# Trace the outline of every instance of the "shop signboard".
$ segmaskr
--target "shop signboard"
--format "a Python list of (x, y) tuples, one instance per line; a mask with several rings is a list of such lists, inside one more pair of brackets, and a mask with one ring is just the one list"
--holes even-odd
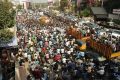
[(118, 19), (120, 19), (120, 9), (113, 9), (113, 14), (117, 14), (118, 15)]
[(120, 14), (120, 9), (113, 9), (113, 14)]

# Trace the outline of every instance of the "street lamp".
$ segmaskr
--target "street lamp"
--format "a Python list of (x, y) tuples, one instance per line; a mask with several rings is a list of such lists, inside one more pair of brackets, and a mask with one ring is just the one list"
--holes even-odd
[(60, 5), (61, 0), (59, 0), (59, 7)]
[(102, 5), (101, 6), (103, 7), (104, 0), (102, 0)]

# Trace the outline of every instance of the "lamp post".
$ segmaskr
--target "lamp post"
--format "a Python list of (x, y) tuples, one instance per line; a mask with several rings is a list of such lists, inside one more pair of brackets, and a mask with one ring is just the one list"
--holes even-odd
[(60, 5), (61, 0), (59, 0), (59, 7)]
[(101, 5), (103, 8), (104, 0), (102, 0), (102, 5)]
[(99, 0), (99, 2), (102, 2), (100, 4), (102, 8), (104, 4), (104, 0)]

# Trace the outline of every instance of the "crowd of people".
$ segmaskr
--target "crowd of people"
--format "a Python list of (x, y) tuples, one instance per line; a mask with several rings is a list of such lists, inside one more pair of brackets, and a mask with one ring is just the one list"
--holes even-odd
[(19, 62), (19, 66), (24, 66), (25, 61), (26, 62), (29, 62), (29, 67), (28, 72), (29, 70), (29, 75), (25, 78), (28, 80), (81, 80), (93, 80), (97, 79), (108, 80), (113, 80), (113, 75), (115, 80), (116, 80), (116, 77), (120, 77), (117, 75), (120, 75), (120, 70), (118, 65), (116, 61), (112, 62), (108, 61), (104, 62), (100, 62), (86, 56), (85, 53), (76, 49), (76, 45), (74, 44), (76, 40), (72, 37), (66, 34), (66, 33), (65, 29), (69, 26), (55, 19), (53, 19), (53, 25), (51, 26), (46, 25), (48, 26), (36, 24), (34, 24), (18, 23), (18, 29), (17, 33), (19, 48), (19, 52), (17, 55), (17, 61)]
[(119, 52), (120, 50), (120, 35), (119, 37), (120, 33), (119, 31), (115, 32), (113, 31), (115, 30), (110, 29), (112, 30), (108, 29), (107, 29), (103, 27), (101, 27), (97, 25), (97, 26), (89, 22), (87, 23), (87, 22), (82, 24), (78, 27), (78, 31), (80, 31), (83, 35), (82, 36), (84, 37), (88, 35), (90, 36), (91, 33), (92, 35), (92, 37), (95, 41), (100, 42), (107, 45), (111, 46), (113, 52)]
[(112, 35), (112, 32), (108, 32), (106, 31), (102, 33), (103, 32), (97, 31), (97, 33), (93, 35), (92, 34), (93, 39), (97, 41), (98, 42), (100, 42), (107, 45), (111, 46), (113, 52), (119, 52), (120, 50), (120, 37), (118, 36), (116, 36)]

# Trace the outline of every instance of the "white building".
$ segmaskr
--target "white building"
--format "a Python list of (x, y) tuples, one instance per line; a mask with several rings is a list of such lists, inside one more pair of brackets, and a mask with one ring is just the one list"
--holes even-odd
[(29, 8), (31, 1), (29, 0), (20, 0), (20, 4), (24, 7), (23, 8), (27, 10)]
[(22, 7), (27, 10), (29, 8), (31, 1), (32, 0), (11, 0), (11, 2), (12, 2), (14, 6), (20, 5), (24, 6)]

